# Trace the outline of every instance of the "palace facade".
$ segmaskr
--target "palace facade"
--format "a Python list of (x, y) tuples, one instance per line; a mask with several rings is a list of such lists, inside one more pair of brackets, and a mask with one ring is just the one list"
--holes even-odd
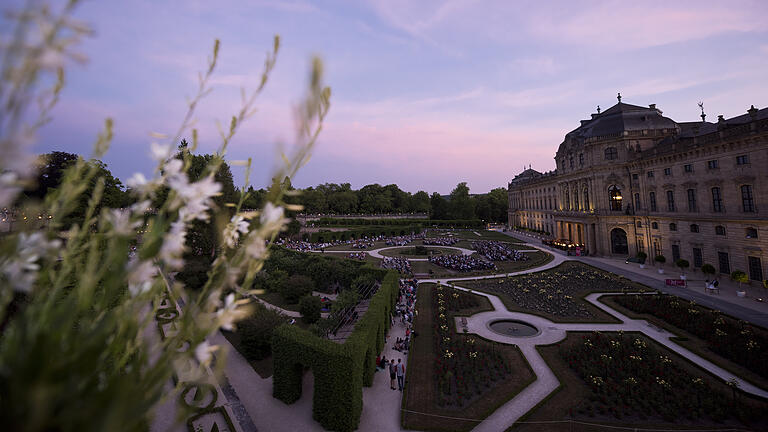
[(510, 226), (543, 231), (556, 240), (581, 246), (593, 255), (626, 257), (644, 251), (651, 261), (657, 255), (665, 255), (668, 265), (683, 257), (693, 268), (708, 263), (725, 275), (735, 270), (745, 271), (753, 281), (765, 279), (768, 275), (768, 108), (758, 109), (752, 107), (743, 115), (728, 119), (719, 116), (717, 123), (703, 121), (677, 122), (664, 116), (654, 104), (644, 107), (622, 103), (619, 96), (619, 103), (582, 121), (580, 126), (566, 135), (555, 156), (556, 170), (544, 173), (528, 168), (515, 177), (508, 185), (508, 222)]

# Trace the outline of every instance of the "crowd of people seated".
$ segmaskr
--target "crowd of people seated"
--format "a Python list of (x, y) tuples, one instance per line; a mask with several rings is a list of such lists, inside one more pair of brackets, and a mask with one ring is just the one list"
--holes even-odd
[(424, 233), (420, 233), (418, 234), (414, 234), (402, 236), (390, 237), (385, 240), (385, 244), (388, 246), (403, 246), (407, 245), (416, 239), (424, 239)]
[(432, 263), (448, 269), (463, 272), (478, 270), (486, 270), (491, 269), (495, 270), (496, 266), (493, 262), (464, 255), (432, 255), (427, 259)]
[(461, 240), (459, 238), (451, 237), (439, 237), (435, 238), (423, 239), (423, 245), (442, 246), (453, 246)]
[(393, 269), (398, 271), (402, 274), (408, 275), (412, 273), (411, 265), (409, 261), (405, 258), (399, 257), (384, 257), (381, 263), (381, 267), (387, 269)]
[(415, 240), (424, 238), (424, 233), (401, 236), (387, 236), (383, 235), (367, 237), (362, 239), (339, 240), (328, 242), (314, 242), (293, 240), (281, 238), (276, 241), (275, 244), (294, 250), (302, 252), (317, 251), (324, 250), (329, 247), (345, 245), (353, 249), (368, 249), (374, 247), (375, 242), (384, 242), (388, 246), (404, 246)]
[(527, 255), (511, 248), (509, 244), (507, 243), (496, 241), (472, 241), (472, 248), (491, 261), (525, 261), (529, 259)]
[(361, 260), (361, 261), (366, 259), (367, 253), (365, 252), (351, 252), (353, 253), (348, 253), (346, 257), (349, 259)]
[(351, 242), (350, 246), (354, 249), (365, 249), (372, 248), (374, 245), (374, 241), (365, 239), (363, 240), (355, 240)]

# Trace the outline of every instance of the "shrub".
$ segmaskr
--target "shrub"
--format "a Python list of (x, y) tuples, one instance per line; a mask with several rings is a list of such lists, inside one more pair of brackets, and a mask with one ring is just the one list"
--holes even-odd
[(747, 274), (743, 271), (739, 270), (736, 270), (732, 272), (730, 276), (732, 280), (739, 283), (739, 289), (741, 289), (741, 284), (749, 282), (749, 279)]
[(300, 298), (311, 293), (314, 288), (314, 282), (309, 277), (302, 275), (293, 275), (286, 280), (282, 288), (281, 294), (286, 302), (290, 304), (294, 304), (298, 302)]
[(711, 275), (715, 274), (716, 272), (716, 270), (714, 266), (710, 264), (703, 264), (701, 268), (701, 270), (704, 274)]
[(312, 295), (308, 295), (301, 298), (299, 302), (299, 309), (302, 316), (303, 321), (309, 324), (315, 323), (320, 319), (321, 313), (321, 302), (320, 298)]
[(237, 333), (240, 337), (242, 348), (242, 354), (249, 360), (261, 360), (267, 357), (271, 354), (271, 342), (274, 329), (285, 322), (285, 317), (278, 312), (267, 308), (262, 305), (257, 303), (253, 314), (247, 318), (237, 323)]
[(643, 264), (644, 264), (647, 258), (647, 254), (645, 252), (641, 251), (639, 252), (638, 252), (636, 256), (642, 265)]
[(653, 259), (660, 264), (664, 264), (666, 261), (666, 260), (665, 256), (661, 255), (658, 255)]
[(682, 259), (678, 259), (675, 263), (675, 265), (681, 269), (682, 271), (686, 271), (684, 270), (689, 267), (689, 262), (686, 260)]
[(271, 292), (281, 292), (283, 288), (288, 277), (288, 273), (283, 270), (277, 269), (270, 271), (266, 280), (266, 289)]

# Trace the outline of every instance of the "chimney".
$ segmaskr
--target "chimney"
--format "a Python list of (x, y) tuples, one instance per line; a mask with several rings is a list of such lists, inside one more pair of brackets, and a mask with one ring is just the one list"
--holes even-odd
[(758, 111), (759, 110), (755, 108), (754, 105), (751, 105), (750, 109), (747, 111), (750, 116), (752, 120), (756, 120)]
[(723, 115), (718, 115), (718, 120), (719, 124), (720, 122), (724, 122), (725, 120)]
[(655, 110), (656, 108), (656, 104), (650, 104), (649, 107), (650, 109)]

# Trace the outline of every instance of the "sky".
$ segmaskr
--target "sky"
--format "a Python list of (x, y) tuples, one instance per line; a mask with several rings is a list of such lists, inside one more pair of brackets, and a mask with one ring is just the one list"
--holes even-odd
[[(709, 120), (744, 114), (751, 104), (763, 109), (768, 103), (768, 1), (553, 1), (263, 0), (105, 1), (85, 0), (73, 16), (90, 24), (96, 32), (77, 49), (90, 60), (68, 66), (66, 87), (49, 123), (39, 132), (35, 152), (60, 150), (87, 155), (106, 116), (115, 119), (115, 138), (104, 160), (115, 175), (125, 180), (137, 171), (150, 175), (154, 167), (149, 155), (152, 132), (172, 134), (178, 127), (216, 37), (222, 41), (219, 64), (212, 81), (213, 92), (202, 101), (194, 120), (200, 132), (202, 152), (214, 152), (220, 144), (215, 121), (225, 122), (240, 108), (240, 88), (254, 89), (274, 34), (280, 34), (282, 43), (275, 69), (257, 104), (259, 112), (245, 123), (229, 147), (227, 160), (254, 158), (253, 184), (265, 186), (278, 162), (278, 145), (291, 146), (295, 138), (294, 113), (307, 85), (311, 57), (318, 54), (325, 63), (325, 81), (332, 89), (331, 108), (312, 159), (292, 181), (295, 186), (350, 182), (355, 189), (370, 183), (397, 184), (404, 190), (448, 193), (458, 182), (467, 182), (473, 194), (504, 186), (527, 165), (544, 172), (555, 168), (553, 157), (565, 134), (597, 110), (614, 106), (619, 91), (623, 102), (638, 105), (654, 104), (675, 121), (697, 121), (700, 113), (697, 103), (702, 100)], [(241, 167), (233, 167), (236, 184), (244, 181)]]

